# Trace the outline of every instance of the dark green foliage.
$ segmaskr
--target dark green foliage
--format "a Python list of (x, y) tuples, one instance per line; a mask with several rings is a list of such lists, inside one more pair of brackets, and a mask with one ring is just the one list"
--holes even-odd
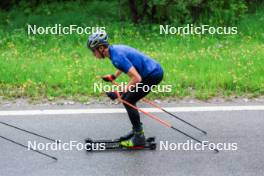
[[(227, 24), (232, 24), (238, 21), (242, 15), (243, 15), (249, 10), (250, 12), (255, 11), (257, 6), (262, 3), (264, 0), (104, 0), (110, 3), (114, 3), (119, 4), (119, 9), (114, 13), (120, 15), (120, 19), (115, 20), (128, 20), (126, 19), (132, 20), (133, 23), (158, 23), (162, 24), (167, 23), (181, 24), (194, 23), (204, 23), (218, 25)], [(72, 0), (0, 0), (0, 10), (9, 10), (13, 8), (18, 6), (26, 12), (31, 13), (39, 6), (44, 7), (45, 4), (56, 3), (59, 5), (69, 1), (76, 2)], [(86, 5), (91, 4), (96, 4), (99, 8), (101, 5), (101, 0), (77, 0), (78, 3), (81, 3)], [(102, 8), (108, 8), (107, 6)], [(103, 15), (104, 10), (102, 10)]]
[[(55, 2), (61, 3), (62, 4), (66, 2), (76, 2), (76, 0), (1, 0), (0, 3), (0, 9), (5, 10), (9, 10), (17, 6), (24, 8), (29, 8), (33, 9), (38, 6), (43, 4), (47, 4)], [(92, 0), (77, 0), (77, 2), (83, 3), (87, 3), (91, 1)], [(100, 2), (99, 0), (98, 3)]]
[[(235, 22), (247, 11), (249, 3), (243, 0), (121, 0), (122, 7), (128, 7), (130, 11), (129, 15), (134, 23), (150, 22), (155, 23), (166, 23), (168, 22), (177, 24), (190, 23), (198, 23), (202, 21), (207, 23), (214, 24), (227, 24)], [(127, 12), (127, 8), (123, 8), (123, 12)]]

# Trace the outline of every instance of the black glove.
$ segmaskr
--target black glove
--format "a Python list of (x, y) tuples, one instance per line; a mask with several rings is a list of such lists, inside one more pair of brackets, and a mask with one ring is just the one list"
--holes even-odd
[(112, 100), (114, 100), (118, 98), (118, 97), (122, 94), (116, 91), (112, 91), (114, 92), (106, 92), (106, 95)]
[(108, 75), (102, 76), (102, 79), (107, 82), (111, 82), (115, 80), (116, 78), (116, 76), (112, 74), (111, 76), (110, 74)]

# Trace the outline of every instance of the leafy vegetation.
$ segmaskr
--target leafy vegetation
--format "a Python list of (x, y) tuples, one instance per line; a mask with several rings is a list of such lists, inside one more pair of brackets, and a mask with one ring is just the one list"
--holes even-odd
[[(36, 98), (47, 97), (51, 99), (55, 97), (83, 97), (100, 96), (101, 94), (93, 91), (93, 84), (100, 81), (95, 76), (114, 72), (114, 68), (108, 60), (96, 60), (86, 47), (87, 35), (74, 34), (70, 35), (27, 35), (27, 24), (35, 24), (39, 26), (52, 26), (56, 23), (65, 26), (72, 24), (83, 26), (105, 26), (110, 38), (110, 42), (114, 44), (126, 44), (136, 48), (158, 60), (165, 69), (165, 77), (162, 84), (173, 84), (173, 91), (169, 93), (152, 93), (150, 97), (180, 97), (191, 96), (201, 99), (207, 99), (214, 96), (228, 96), (232, 95), (243, 96), (258, 96), (264, 94), (264, 31), (263, 27), (264, 21), (264, 7), (259, 7), (255, 14), (247, 14), (234, 25), (238, 27), (238, 35), (159, 35), (159, 24), (147, 24), (135, 25), (130, 22), (119, 21), (119, 14), (117, 13), (119, 6), (118, 2), (100, 1), (100, 7), (94, 0), (89, 3), (74, 2), (42, 4), (33, 10), (18, 7), (5, 12), (0, 12), (0, 95), (7, 97), (27, 97)], [(127, 81), (127, 77), (123, 74), (118, 81)]]

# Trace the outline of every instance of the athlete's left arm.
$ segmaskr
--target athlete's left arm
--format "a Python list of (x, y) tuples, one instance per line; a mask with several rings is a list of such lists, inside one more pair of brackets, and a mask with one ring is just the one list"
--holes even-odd
[(122, 72), (122, 71), (118, 69), (117, 71), (116, 69), (115, 76), (116, 78), (120, 76)]
[(126, 92), (130, 89), (131, 89), (136, 86), (136, 84), (141, 82), (142, 80), (141, 76), (139, 74), (135, 68), (135, 67), (132, 66), (128, 71), (127, 73), (130, 78), (131, 78), (128, 84), (124, 89), (124, 92)]

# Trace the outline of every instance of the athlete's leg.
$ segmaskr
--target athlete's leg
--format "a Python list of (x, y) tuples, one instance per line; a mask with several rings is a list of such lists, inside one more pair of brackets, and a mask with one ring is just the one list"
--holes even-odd
[[(127, 112), (132, 125), (134, 130), (139, 131), (142, 129), (140, 120), (140, 116), (138, 110), (137, 110), (126, 104), (124, 104), (124, 108), (125, 107)], [(150, 92), (127, 92), (123, 99), (133, 105), (136, 106), (137, 101), (141, 98), (139, 97), (143, 97), (149, 93)]]
[[(151, 90), (152, 89), (148, 89), (138, 88), (137, 91), (132, 92), (127, 92), (123, 97), (124, 100), (130, 103), (135, 106), (137, 102), (148, 94)], [(134, 130), (140, 131), (142, 129), (140, 119), (139, 111), (133, 108), (128, 105), (124, 104), (124, 105), (126, 109), (130, 120), (132, 124)], [(162, 80), (162, 76), (158, 77), (150, 77), (146, 79), (145, 79), (141, 82), (140, 87), (147, 86), (157, 85)]]
[[(128, 105), (124, 104), (125, 107), (128, 113), (129, 118), (132, 124), (133, 128), (132, 132), (131, 132), (127, 135), (120, 138), (121, 140), (121, 145), (127, 147), (131, 147), (135, 146), (140, 145), (140, 146), (145, 145), (145, 140), (144, 131), (142, 125), (140, 121), (140, 116), (138, 111)], [(135, 91), (127, 92), (123, 97), (124, 100), (127, 101), (135, 106), (136, 106), (137, 101), (138, 101), (145, 96), (152, 90), (150, 89), (137, 89), (137, 91)], [(150, 86), (158, 84), (162, 79), (162, 77), (153, 79), (155, 78), (150, 77), (150, 78), (143, 80), (141, 86)]]

